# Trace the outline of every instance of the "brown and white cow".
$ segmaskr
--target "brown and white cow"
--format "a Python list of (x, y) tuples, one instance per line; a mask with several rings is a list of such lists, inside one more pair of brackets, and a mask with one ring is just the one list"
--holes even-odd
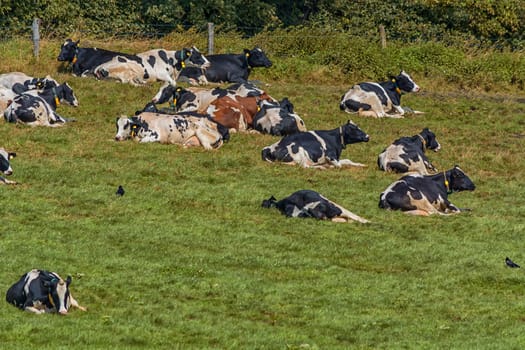
[(227, 139), (227, 131), (222, 133), (219, 125), (204, 116), (193, 114), (187, 114), (169, 115), (157, 113), (144, 112), (132, 117), (122, 116), (116, 120), (116, 124), (117, 132), (115, 138), (116, 142), (128, 139), (133, 139), (142, 143), (151, 142), (157, 142), (165, 144), (180, 144), (185, 147), (196, 146), (201, 146), (208, 150), (220, 148)]

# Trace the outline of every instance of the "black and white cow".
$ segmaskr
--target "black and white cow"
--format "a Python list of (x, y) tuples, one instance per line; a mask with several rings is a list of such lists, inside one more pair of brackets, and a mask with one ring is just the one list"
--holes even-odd
[(457, 166), (449, 170), (431, 175), (411, 174), (403, 177), (390, 185), (380, 194), (379, 207), (383, 209), (394, 210), (400, 210), (408, 214), (427, 216), (433, 214), (453, 214), (468, 210), (459, 208), (452, 204), (448, 199), (448, 195), (455, 191), (473, 191), (476, 187), (469, 177)]
[(299, 132), (303, 132), (307, 131), (304, 122), (301, 117), (294, 112), (292, 103), (286, 98), (285, 98), (279, 102), (261, 100), (258, 105), (259, 109), (253, 119), (253, 128), (261, 133), (279, 136), (285, 136)]
[[(406, 111), (401, 107), (400, 102), (402, 92), (418, 92), (420, 88), (405, 71), (403, 71), (397, 76), (388, 81), (378, 83), (374, 82), (365, 82), (354, 85), (346, 94), (342, 96), (340, 104), (340, 109), (349, 113), (357, 112), (360, 115), (380, 118), (385, 117), (402, 118)], [(416, 111), (413, 113), (422, 113)]]
[(317, 192), (310, 190), (300, 190), (281, 200), (277, 201), (274, 196), (262, 201), (262, 207), (267, 208), (277, 207), (283, 215), (290, 217), (295, 217), (306, 218), (310, 217), (322, 220), (330, 220), (334, 222), (344, 222), (357, 221), (363, 223), (368, 223), (369, 221), (353, 213), (323, 196)]
[(62, 117), (56, 112), (56, 108), (62, 103), (68, 104), (75, 107), (78, 106), (78, 100), (70, 86), (65, 83), (42, 91), (35, 90), (31, 90), (16, 96), (8, 107), (4, 110), (4, 117), (8, 122), (17, 123), (22, 123), (34, 126), (49, 126), (54, 127), (63, 125), (66, 122), (75, 120)]
[[(216, 83), (235, 82), (246, 82), (253, 67), (271, 67), (272, 63), (261, 48), (256, 47), (252, 50), (244, 49), (242, 54), (223, 54), (207, 55), (210, 65), (204, 72), (207, 81)], [(188, 67), (180, 73), (180, 78), (192, 80), (203, 80), (199, 75), (202, 71), (194, 68), (187, 72)]]
[(57, 313), (61, 315), (66, 315), (71, 307), (75, 307), (83, 311), (87, 311), (85, 307), (79, 305), (77, 301), (73, 298), (69, 289), (71, 281), (71, 276), (68, 276), (66, 280), (62, 279), (57, 273), (43, 270), (34, 269), (21, 276), (18, 282), (11, 286), (6, 293), (6, 301), (23, 310), (37, 314), (48, 313)]
[(7, 73), (0, 74), (0, 88), (11, 89), (14, 93), (19, 94), (25, 92), (29, 90), (44, 90), (48, 88), (55, 87), (59, 85), (57, 81), (48, 75), (43, 78), (37, 78), (29, 76), (27, 74), (20, 72), (13, 72)]
[(148, 112), (144, 112), (130, 118), (125, 116), (117, 118), (116, 123), (117, 132), (115, 136), (115, 141), (122, 141), (128, 139), (133, 139), (142, 143), (151, 142), (157, 142), (165, 144), (180, 144), (186, 147), (197, 146), (201, 146), (208, 150), (220, 148), (229, 138), (229, 134), (228, 130), (204, 116), (193, 113), (170, 115)]
[(426, 176), (431, 172), (436, 172), (437, 170), (429, 161), (425, 154), (425, 149), (430, 149), (436, 152), (440, 149), (440, 145), (437, 140), (435, 134), (426, 127), (419, 134), (409, 137), (402, 137), (396, 140), (379, 154), (378, 159), (378, 166), (380, 170), (400, 173), (413, 172), (417, 172)]
[[(0, 148), (0, 172), (4, 175), (8, 176), (12, 174), (13, 172), (12, 168), (10, 164), (10, 160), (16, 157), (16, 153), (7, 151), (3, 148)], [(9, 180), (1, 176), (0, 177), (0, 183), (3, 184), (17, 184), (17, 182)]]
[(134, 55), (97, 48), (82, 48), (78, 45), (81, 40), (75, 41), (68, 39), (62, 44), (60, 52), (57, 58), (58, 61), (69, 62), (71, 65), (73, 75), (83, 77), (94, 75), (95, 69), (102, 64), (110, 61), (114, 58), (118, 56), (131, 60), (139, 61), (140, 59), (135, 55)]
[(340, 159), (341, 154), (346, 145), (361, 142), (369, 142), (369, 136), (350, 120), (347, 123), (337, 128), (330, 130), (321, 130), (295, 133), (284, 137), (279, 141), (267, 147), (262, 150), (262, 159), (271, 162), (280, 161), (291, 165), (298, 164), (305, 168), (312, 167), (317, 168), (321, 168), (349, 166), (366, 166), (363, 164), (354, 162), (348, 159)]
[(136, 55), (138, 59), (118, 56), (109, 61), (98, 66), (93, 73), (99, 78), (105, 78), (114, 79), (124, 83), (130, 83), (134, 85), (141, 85), (152, 82), (159, 81), (164, 81), (175, 86), (178, 76), (184, 67), (197, 67), (205, 69), (209, 66), (209, 61), (200, 52), (195, 46), (191, 48), (183, 48), (182, 50), (174, 51), (159, 49), (150, 50)]

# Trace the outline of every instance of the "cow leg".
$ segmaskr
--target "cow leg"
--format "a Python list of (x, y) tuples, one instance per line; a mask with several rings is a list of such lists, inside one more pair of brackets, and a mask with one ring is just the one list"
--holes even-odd
[(75, 300), (71, 294), (70, 295), (70, 301), (71, 307), (74, 307), (80, 309), (82, 311), (87, 311), (87, 308), (79, 305), (79, 303)]
[(2, 183), (8, 185), (17, 184), (17, 182), (16, 181), (12, 181), (7, 179), (3, 177), (0, 177), (0, 183)]
[(415, 210), (405, 211), (403, 213), (411, 215), (425, 216), (429, 216), (430, 214), (429, 212), (424, 210), (418, 209)]
[(196, 135), (194, 135), (184, 141), (183, 146), (186, 147), (192, 147), (201, 146), (201, 145), (206, 149), (211, 149), (211, 147), (208, 143), (207, 145), (201, 143), (199, 139)]
[[(340, 166), (334, 165), (338, 167), (345, 166), (352, 166), (363, 167), (367, 167), (367, 165), (360, 163), (354, 162), (348, 159), (342, 159), (338, 161), (339, 165)], [(332, 160), (331, 163), (333, 163)]]
[(363, 218), (359, 216), (340, 206), (337, 207), (342, 210), (342, 214), (332, 219), (333, 222), (335, 220), (333, 219), (339, 218), (343, 219), (346, 221), (352, 220), (357, 221), (361, 223), (369, 223), (370, 221)]

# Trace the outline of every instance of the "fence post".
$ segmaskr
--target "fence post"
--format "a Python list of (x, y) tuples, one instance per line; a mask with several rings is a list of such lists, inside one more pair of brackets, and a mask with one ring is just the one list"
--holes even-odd
[(386, 34), (384, 25), (379, 25), (379, 29), (381, 45), (382, 49), (385, 49), (386, 47)]
[(208, 22), (208, 54), (210, 55), (214, 53), (214, 23)]
[(32, 25), (32, 36), (34, 52), (34, 56), (37, 57), (39, 56), (39, 44), (40, 40), (39, 29), (40, 19), (36, 18), (34, 18)]

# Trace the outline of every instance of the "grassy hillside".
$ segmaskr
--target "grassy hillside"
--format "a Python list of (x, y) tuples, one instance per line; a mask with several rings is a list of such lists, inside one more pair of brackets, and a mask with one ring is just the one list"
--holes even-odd
[[(176, 146), (114, 141), (116, 116), (132, 114), (154, 96), (160, 84), (138, 87), (62, 74), (55, 59), (61, 42), (43, 42), (39, 60), (31, 58), (31, 47), (22, 41), (2, 43), (1, 72), (20, 70), (39, 77), (48, 74), (73, 86), (81, 105), (77, 108), (60, 106), (59, 112), (78, 121), (60, 128), (33, 128), (0, 122), (1, 147), (17, 152), (11, 178), (21, 184), (0, 187), (0, 201), (3, 212), (0, 234), (1, 290), (5, 292), (22, 274), (35, 267), (73, 276), (71, 291), (88, 312), (73, 311), (66, 317), (27, 314), (0, 302), (0, 339), (3, 349), (39, 348), (48, 349), (130, 349), (135, 348), (168, 349), (325, 349), (474, 348), (501, 349), (524, 347), (523, 270), (505, 268), (505, 256), (525, 265), (522, 243), (525, 165), (523, 157), (525, 105), (520, 87), (508, 85), (503, 94), (454, 84), (437, 71), (423, 74), (408, 62), (405, 68), (422, 87), (422, 93), (403, 95), (403, 105), (426, 112), (423, 116), (400, 119), (367, 119), (340, 112), (338, 99), (354, 83), (336, 67), (322, 69), (305, 61), (291, 70), (305, 72), (286, 75), (285, 65), (295, 58), (274, 58), (274, 68), (255, 71), (252, 78), (265, 82), (264, 88), (275, 98), (289, 97), (309, 129), (333, 129), (350, 118), (371, 136), (370, 142), (348, 146), (342, 156), (369, 165), (365, 168), (311, 170), (262, 162), (259, 151), (279, 139), (268, 135), (236, 134), (220, 150), (186, 149)], [(435, 132), (443, 150), (428, 156), (440, 171), (459, 164), (477, 185), (475, 192), (452, 194), (450, 200), (458, 206), (473, 209), (462, 215), (421, 218), (378, 209), (379, 194), (399, 176), (380, 172), (375, 165), (378, 153), (397, 137), (415, 135), (426, 126)], [(280, 199), (299, 189), (315, 189), (373, 223), (369, 224), (344, 224), (285, 218), (276, 211), (260, 208), (261, 201), (273, 195)], [(143, 51), (168, 42), (142, 43), (112, 42), (97, 45), (132, 52)], [(118, 185), (123, 185), (127, 193), (120, 199), (114, 195)], [(172, 45), (189, 45), (181, 40)]]

